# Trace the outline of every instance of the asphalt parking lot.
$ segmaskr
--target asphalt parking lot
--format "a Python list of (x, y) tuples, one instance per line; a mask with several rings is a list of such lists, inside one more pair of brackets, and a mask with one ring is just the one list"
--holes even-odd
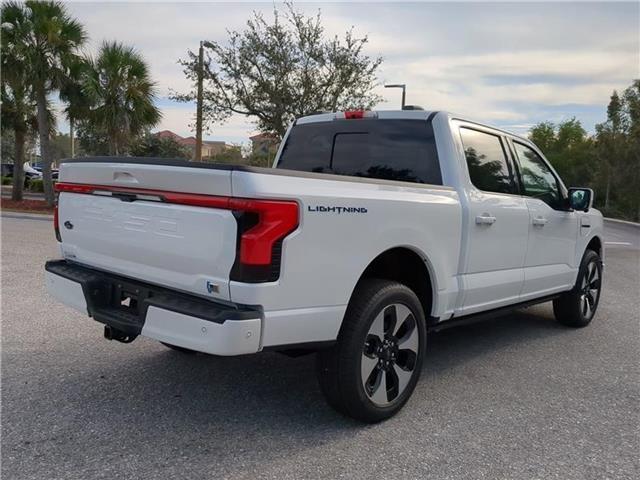
[(2, 479), (271, 478), (275, 479), (330, 478), (537, 479), (639, 479), (640, 371), (640, 258), (638, 230), (630, 226), (609, 223), (605, 281), (604, 292), (597, 317), (588, 329), (574, 330), (557, 325), (547, 304), (486, 322), (432, 334), (423, 377), (412, 399), (398, 416), (382, 424), (367, 427), (337, 415), (324, 403), (314, 376), (314, 355), (294, 359), (273, 353), (231, 358), (179, 354), (143, 337), (128, 345), (102, 339), (102, 326), (47, 297), (43, 285), (43, 263), (58, 254), (50, 221), (3, 217), (2, 226)]

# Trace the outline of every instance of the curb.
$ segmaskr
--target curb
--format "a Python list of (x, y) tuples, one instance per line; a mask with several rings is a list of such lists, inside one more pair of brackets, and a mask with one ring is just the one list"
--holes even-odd
[(624, 220), (614, 219), (606, 217), (604, 217), (604, 220), (607, 221), (615, 223), (617, 223), (629, 225), (637, 227), (640, 227), (640, 223), (637, 223), (629, 221)]
[(49, 221), (53, 221), (53, 215), (45, 214), (38, 214), (23, 212), (5, 211), (3, 210), (1, 214), (2, 218), (27, 219)]

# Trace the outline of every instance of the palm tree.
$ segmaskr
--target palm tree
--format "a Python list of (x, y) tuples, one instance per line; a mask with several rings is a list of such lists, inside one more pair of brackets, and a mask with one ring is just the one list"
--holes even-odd
[(15, 147), (12, 199), (18, 201), (22, 200), (23, 182), (24, 147), (26, 138), (35, 118), (35, 106), (31, 98), (31, 90), (29, 86), (28, 65), (26, 61), (26, 49), (23, 40), (28, 33), (29, 23), (24, 9), (21, 4), (14, 2), (7, 2), (2, 6), (1, 19), (2, 44), (0, 50), (2, 74), (1, 83), (1, 96), (2, 106), (1, 119), (3, 128), (13, 129), (14, 133)]
[(54, 1), (41, 1), (27, 0), (24, 4), (25, 30), (21, 40), (24, 44), (25, 62), (29, 71), (29, 81), (36, 104), (41, 155), (43, 163), (44, 191), (47, 202), (52, 205), (54, 200), (51, 176), (50, 120), (47, 97), (52, 92), (58, 91), (66, 83), (71, 67), (82, 59), (77, 52), (87, 38), (82, 25), (70, 16), (62, 3)]
[(69, 76), (60, 89), (60, 98), (66, 105), (64, 112), (69, 122), (70, 131), (69, 135), (70, 139), (70, 147), (71, 157), (75, 157), (75, 126), (77, 122), (87, 118), (90, 111), (90, 100), (87, 96), (83, 88), (82, 82), (89, 70), (90, 66), (84, 59), (72, 65), (70, 69)]
[(33, 105), (29, 105), (24, 102), (24, 98), (19, 90), (17, 93), (13, 90), (3, 81), (1, 88), (2, 109), (1, 114), (2, 129), (11, 129), (14, 133), (15, 150), (14, 159), (13, 180), (12, 199), (16, 201), (22, 200), (23, 193), (24, 179), (23, 165), (25, 161), (24, 154), (25, 141), (29, 130), (29, 122), (28, 124), (29, 113), (35, 113), (35, 109), (31, 112), (27, 111), (29, 107), (33, 107)]
[(148, 66), (140, 54), (132, 48), (117, 42), (104, 42), (96, 58), (89, 60), (91, 66), (84, 84), (84, 91), (90, 100), (92, 106), (87, 119), (93, 128), (105, 134), (109, 141), (109, 154), (114, 155), (122, 154), (131, 140), (159, 122), (161, 118), (160, 110), (154, 105), (155, 93), (155, 85), (151, 80)]

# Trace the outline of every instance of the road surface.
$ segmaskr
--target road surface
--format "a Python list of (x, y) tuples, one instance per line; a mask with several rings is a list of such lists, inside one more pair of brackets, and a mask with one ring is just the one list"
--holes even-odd
[(599, 313), (590, 327), (576, 331), (556, 324), (548, 303), (509, 316), (432, 335), (423, 376), (411, 400), (398, 416), (379, 425), (365, 426), (339, 416), (324, 403), (314, 377), (314, 355), (293, 359), (272, 352), (234, 358), (182, 355), (143, 337), (128, 345), (102, 339), (102, 326), (50, 299), (43, 290), (43, 263), (58, 254), (50, 221), (4, 217), (2, 225), (2, 479), (146, 479), (165, 478), (254, 479), (348, 478), (519, 479), (639, 479), (638, 457), (640, 316), (638, 304), (640, 286), (638, 228), (608, 223), (606, 272), (606, 282)]

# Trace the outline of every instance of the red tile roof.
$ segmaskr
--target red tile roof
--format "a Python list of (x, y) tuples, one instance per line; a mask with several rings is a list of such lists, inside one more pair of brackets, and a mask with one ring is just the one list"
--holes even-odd
[(260, 133), (249, 137), (251, 141), (267, 140), (271, 140), (278, 141), (278, 137), (274, 134), (270, 133)]
[[(160, 138), (170, 138), (174, 140), (182, 145), (187, 146), (191, 146), (195, 147), (196, 142), (196, 138), (192, 136), (188, 137), (183, 137), (169, 130), (163, 130), (154, 134)], [(209, 141), (203, 140), (203, 144), (216, 145), (225, 145), (225, 142), (221, 141)]]

